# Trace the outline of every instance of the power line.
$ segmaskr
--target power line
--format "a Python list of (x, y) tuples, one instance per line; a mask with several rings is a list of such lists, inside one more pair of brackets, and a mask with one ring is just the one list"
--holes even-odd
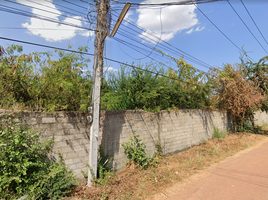
[[(215, 28), (219, 31), (220, 31), (220, 32), (224, 37), (225, 35), (225, 39), (226, 37), (238, 50), (243, 53), (243, 50), (236, 45), (227, 35), (223, 33), (224, 32), (220, 30), (206, 14), (195, 4), (192, 5), (196, 5), (195, 6), (207, 19), (208, 20), (210, 21)], [(249, 58), (255, 62), (252, 58), (248, 56)]]
[(234, 8), (229, 1), (230, 0), (227, 0), (228, 3), (236, 14), (240, 19), (246, 27), (251, 34), (259, 44), (266, 53), (268, 54), (268, 53), (259, 41), (252, 32), (243, 20)]
[[(143, 48), (137, 46), (131, 43), (129, 43), (116, 37), (114, 37), (115, 40), (123, 44), (136, 51), (142, 54), (143, 55), (148, 57), (151, 58), (151, 59), (156, 61), (158, 62), (160, 61), (158, 61), (150, 56), (146, 55), (148, 54), (143, 53), (139, 50), (137, 50), (137, 48), (140, 49), (144, 51), (148, 51)], [(142, 45), (149, 48), (152, 48), (148, 46), (133, 39), (126, 35), (125, 35), (119, 31), (117, 32), (118, 34), (130, 39), (131, 40), (135, 42), (137, 42)], [(205, 72), (203, 70), (196, 68), (197, 70)], [(157, 50), (156, 52), (162, 55), (162, 53), (158, 52)], [(163, 62), (160, 62), (161, 63), (165, 65)], [(121, 50), (125, 53), (122, 49)], [(133, 57), (131, 56), (130, 56), (131, 58)], [(138, 60), (140, 59), (135, 59), (137, 60)], [(132, 48), (135, 47), (136, 47), (136, 48)], [(132, 58), (134, 59), (136, 58)], [(193, 62), (195, 62), (194, 60)]]
[(79, 5), (72, 2), (70, 2), (66, 0), (61, 0), (63, 1), (76, 6), (84, 9), (85, 7)]
[[(57, 49), (59, 50), (66, 51), (74, 53), (78, 53), (80, 54), (94, 56), (94, 54), (90, 53), (84, 52), (68, 49), (66, 49), (58, 47), (47, 45), (42, 44), (34, 43), (31, 42), (14, 39), (4, 37), (0, 37), (0, 39), (16, 42), (32, 45), (37, 46), (53, 49)], [(103, 58), (109, 61), (124, 65), (140, 70), (148, 72), (154, 74), (158, 76), (165, 77), (171, 79), (180, 81), (185, 83), (188, 84), (199, 86), (201, 86), (193, 83), (190, 83), (183, 80), (175, 78), (161, 74), (157, 72), (155, 72), (145, 69), (137, 67), (136, 66), (121, 62), (110, 58), (105, 57)]]
[(19, 29), (24, 29), (39, 30), (45, 30), (49, 31), (50, 30), (65, 31), (73, 31), (73, 29), (59, 29), (53, 28), (55, 29), (51, 28), (28, 28), (24, 27), (26, 28), (22, 27), (0, 27), (0, 29), (16, 29), (14, 30)]
[(83, 13), (76, 10), (72, 9), (68, 7), (66, 7), (62, 5), (58, 4), (54, 2), (52, 2), (48, 0), (43, 0), (50, 3), (54, 3), (52, 4), (57, 5), (59, 6), (67, 9), (70, 10), (81, 13), (84, 15), (87, 15)]
[[(142, 42), (136, 40), (132, 38), (126, 34), (125, 33), (121, 33), (121, 31), (118, 31), (118, 34), (131, 40), (138, 43), (139, 44), (146, 47), (150, 49), (151, 49), (155, 50), (153, 48), (147, 45)], [(162, 46), (160, 42), (159, 46), (161, 46), (160, 48), (167, 51), (174, 51), (172, 52), (178, 55), (178, 56), (182, 56), (182, 54), (178, 54), (177, 52), (172, 49), (170, 49), (170, 48), (163, 45)], [(201, 64), (197, 61), (195, 61), (195, 60), (191, 58), (186, 55), (185, 58), (192, 61), (193, 62), (202, 66), (206, 67), (208, 66), (204, 66), (201, 62)], [(126, 32), (130, 34), (132, 33), (128, 31), (123, 30), (125, 31), (123, 32)], [(149, 37), (145, 35), (144, 37), (151, 39)], [(157, 51), (158, 53), (162, 55), (163, 54)], [(153, 40), (153, 42), (158, 42), (154, 40)]]
[[(209, 3), (219, 1), (225, 1), (223, 0), (195, 0), (195, 2), (194, 2), (187, 0), (186, 1), (174, 2), (161, 3), (157, 4), (153, 3), (152, 4), (144, 3), (131, 3), (132, 5), (139, 6), (164, 6), (169, 5), (167, 6), (178, 5), (190, 5), (194, 4)], [(119, 2), (121, 1), (111, 0), (114, 2), (120, 4), (124, 4), (127, 2)]]
[(141, 59), (145, 59), (145, 58), (150, 56), (155, 49), (159, 43), (161, 39), (163, 31), (162, 19), (161, 14), (162, 16), (161, 11), (162, 8), (160, 8), (160, 19), (161, 33), (159, 39), (155, 45), (152, 49), (152, 50), (148, 55)]
[[(164, 40), (163, 40), (144, 28), (140, 26), (131, 20), (128, 19), (129, 24), (136, 28), (138, 28), (138, 29), (143, 31), (149, 35), (155, 38), (155, 40), (153, 40), (154, 39), (148, 37), (147, 35), (142, 35), (145, 37), (150, 39), (154, 41), (155, 42), (160, 39), (160, 41), (175, 49), (180, 52), (186, 57), (188, 56), (189, 57), (196, 60), (201, 63), (202, 63), (203, 66), (208, 66), (208, 68), (212, 68), (213, 67), (208, 64), (191, 55), (176, 47), (172, 45)], [(121, 24), (125, 27), (139, 34), (140, 34), (140, 33), (133, 29), (123, 24)], [(164, 45), (160, 43), (160, 45), (164, 46), (166, 45)], [(115, 12), (117, 13), (116, 10)]]
[[(146, 47), (151, 50), (151, 49), (155, 50), (153, 48), (149, 46), (144, 43), (141, 42), (137, 40), (132, 38), (126, 34), (121, 32), (122, 31), (118, 31), (117, 34), (129, 39), (130, 40), (135, 42), (138, 43), (138, 44), (143, 46)], [(148, 52), (149, 51), (144, 49), (141, 47), (137, 47), (143, 50)], [(155, 52), (159, 53), (161, 55), (163, 54), (157, 51)], [(133, 45), (132, 43), (131, 45)]]
[[(149, 48), (153, 50), (154, 50), (154, 49), (147, 46)], [(160, 40), (162, 39), (160, 38), (159, 38)], [(14, 13), (17, 14), (19, 13)], [(19, 10), (18, 8), (17, 10)], [(130, 37), (129, 39), (131, 39)], [(77, 27), (77, 26), (76, 25), (76, 27)], [(79, 28), (80, 28), (80, 27), (79, 26)], [(84, 28), (84, 27), (83, 26), (83, 28)], [(88, 29), (87, 28), (87, 30), (88, 30)], [(136, 42), (137, 42), (137, 41), (136, 40)], [(158, 40), (158, 42), (159, 42), (159, 41)], [(199, 64), (199, 63), (198, 62), (198, 64)]]
[[(154, 58), (152, 58), (149, 54), (149, 56), (146, 54), (137, 49), (138, 48), (135, 44), (134, 46), (133, 44), (120, 39), (115, 37), (114, 39), (122, 44), (123, 44), (128, 47), (134, 50), (147, 57), (148, 57), (154, 61), (159, 63), (169, 68), (169, 69), (172, 68), (168, 66), (162, 62), (161, 62), (158, 60)], [(140, 59), (136, 59), (131, 56), (125, 52), (121, 49), (124, 53), (131, 57), (133, 59), (138, 60)]]
[[(204, 62), (190, 55), (185, 52), (184, 53), (181, 49), (180, 51), (184, 54), (186, 60), (187, 59), (188, 59), (192, 61), (197, 64), (201, 65), (201, 66), (209, 68), (209, 69), (213, 67)], [(157, 40), (156, 40), (153, 42), (159, 43), (161, 41), (168, 44), (168, 43), (164, 41), (160, 38), (152, 34), (146, 30), (144, 28), (140, 29), (141, 28), (136, 26), (136, 28), (140, 28), (138, 29), (145, 31), (150, 35), (154, 36)], [(87, 3), (91, 5), (94, 5), (86, 1), (82, 0), (79, 1), (86, 3)], [(148, 36), (145, 35), (143, 36), (152, 40), (153, 39), (148, 37)], [(148, 48), (152, 49), (153, 52), (154, 48), (148, 47)], [(80, 6), (82, 8), (87, 9), (87, 8)], [(124, 24), (122, 25), (128, 28), (130, 27), (125, 26)], [(65, 0), (63, 1), (67, 2), (69, 1)], [(173, 46), (169, 44), (169, 45), (173, 47), (175, 46)], [(171, 50), (169, 51), (175, 51), (173, 50), (169, 49)], [(179, 49), (175, 47), (178, 50), (179, 50)], [(162, 43), (161, 46), (163, 46)], [(180, 57), (182, 55), (181, 53)], [(193, 61), (196, 60), (198, 61)], [(116, 21), (115, 19), (114, 21)], [(134, 29), (132, 29), (130, 28), (132, 30)], [(189, 59), (188, 57), (189, 55)]]
[[(39, 3), (36, 2), (31, 0), (26, 0), (24, 1), (28, 1), (36, 4), (39, 5), (46, 7), (47, 7), (54, 10), (59, 10), (56, 8), (52, 8), (54, 7), (49, 6)], [(77, 16), (77, 14), (64, 10), (60, 10), (63, 12), (68, 13), (72, 15)], [(77, 11), (76, 12), (81, 14), (84, 15), (84, 13)]]
[(79, 0), (82, 2), (87, 4), (95, 6), (94, 5), (94, 4), (88, 2), (83, 0)]
[[(211, 69), (209, 68), (213, 68), (213, 67), (206, 63), (187, 53), (165, 41), (151, 33), (147, 30), (142, 27), (141, 27), (135, 23), (134, 23), (130, 20), (128, 20), (130, 25), (134, 26), (134, 27), (139, 29), (143, 31), (149, 35), (144, 34), (143, 36), (146, 41), (146, 38), (153, 41), (153, 44), (155, 41), (155, 44), (159, 40), (164, 43), (163, 45), (162, 43), (161, 43), (158, 45), (162, 48), (168, 49), (168, 51), (173, 51), (173, 53), (178, 54), (177, 50), (178, 51), (181, 52), (179, 56), (184, 55), (185, 59), (188, 59), (202, 66)], [(132, 33), (133, 32), (139, 33), (137, 34), (142, 34), (137, 31), (123, 24), (120, 24), (123, 26), (127, 28), (128, 30), (129, 28), (132, 32), (131, 32), (128, 31), (124, 31), (132, 35), (135, 35)], [(167, 44), (169, 46), (175, 49), (176, 50), (171, 49), (165, 45), (164, 44)], [(155, 39), (149, 37), (148, 35), (153, 36)], [(141, 44), (144, 46), (144, 45), (142, 42)], [(149, 41), (150, 43), (152, 42), (150, 41)], [(114, 19), (113, 21), (115, 21)], [(149, 48), (151, 48), (150, 46)]]
[[(46, 10), (39, 8), (27, 5), (12, 1), (9, 0), (5, 0), (5, 1), (16, 4), (27, 7), (34, 9), (43, 11), (49, 13), (59, 16), (59, 14), (57, 13)], [(78, 21), (87, 22), (85, 21), (80, 19), (74, 18), (74, 17), (61, 14), (61, 16), (68, 17)]]
[[(9, 8), (14, 9), (12, 10), (4, 8), (2, 8), (0, 7), (0, 10), (6, 12), (15, 14), (24, 16), (32, 18), (35, 18), (48, 21), (53, 22), (51, 23), (63, 24), (67, 26), (69, 26), (78, 28), (92, 31), (98, 31), (96, 30), (80, 26), (78, 26), (74, 24), (64, 22), (49, 18), (42, 18), (45, 16), (40, 15), (33, 14), (35, 15), (31, 14), (33, 13), (28, 14), (26, 13), (30, 13), (19, 9), (11, 8), (13, 7), (5, 6), (0, 4), (0, 6)], [(38, 17), (41, 16), (43, 17)], [(19, 11), (16, 11), (17, 10)], [(21, 11), (23, 12), (20, 12)]]
[(254, 23), (255, 25), (262, 37), (265, 41), (268, 46), (268, 42), (267, 41), (260, 30), (253, 18), (247, 8), (242, 0), (240, 0), (242, 3), (247, 12)]

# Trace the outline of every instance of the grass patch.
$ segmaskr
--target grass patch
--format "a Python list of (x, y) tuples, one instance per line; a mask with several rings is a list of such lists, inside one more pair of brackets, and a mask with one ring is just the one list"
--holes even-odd
[(213, 138), (219, 138), (217, 139), (224, 138), (225, 137), (227, 132), (225, 131), (220, 131), (219, 128), (215, 127), (214, 126)]
[(116, 174), (114, 178), (110, 180), (110, 184), (105, 184), (89, 188), (85, 187), (86, 183), (78, 187), (72, 192), (72, 196), (81, 199), (103, 199), (104, 195), (108, 199), (144, 199), (149, 196), (156, 194), (171, 186), (175, 183), (181, 182), (211, 165), (219, 162), (227, 157), (231, 156), (240, 151), (252, 145), (265, 138), (266, 136), (258, 134), (244, 133), (237, 134), (225, 134), (225, 137), (220, 139), (214, 138), (199, 146), (195, 146), (191, 149), (168, 157), (161, 157), (156, 164), (145, 169), (138, 167), (131, 163), (126, 166), (126, 169), (121, 172)]

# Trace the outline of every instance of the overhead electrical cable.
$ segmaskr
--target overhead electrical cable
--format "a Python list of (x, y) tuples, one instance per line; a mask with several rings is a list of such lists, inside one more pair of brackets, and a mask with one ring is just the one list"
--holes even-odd
[[(161, 49), (166, 51), (174, 53), (180, 57), (183, 56), (185, 56), (185, 59), (189, 60), (199, 65), (210, 69), (211, 68), (207, 66), (202, 63), (199, 62), (192, 58), (177, 52), (175, 50), (171, 49), (168, 47), (164, 45), (161, 45), (161, 42), (159, 45)], [(147, 48), (151, 49), (154, 48), (147, 45), (143, 42), (141, 42), (137, 40), (130, 37), (129, 35), (125, 34), (125, 32), (130, 33), (128, 34), (132, 34), (128, 31), (124, 30), (124, 33), (123, 33), (120, 31), (118, 31), (118, 34), (131, 40), (138, 43), (143, 46), (147, 47)], [(161, 55), (164, 55), (158, 51), (155, 51)], [(154, 41), (156, 44), (157, 40), (156, 42), (153, 38), (153, 43)], [(149, 37), (145, 35), (144, 37), (148, 38)], [(146, 40), (151, 43), (152, 43), (152, 41), (150, 41)]]
[[(134, 2), (130, 4), (137, 6), (157, 6), (170, 5), (168, 6), (177, 5), (190, 5), (194, 4), (209, 3), (219, 1), (226, 1), (224, 0), (195, 0), (195, 2), (190, 1), (188, 0), (184, 0), (186, 1), (181, 1), (161, 3), (155, 4), (157, 3), (150, 3), (152, 4), (146, 3), (134, 3)], [(111, 0), (114, 2), (120, 4), (124, 4), (127, 2), (122, 2), (114, 0)]]
[(247, 8), (242, 0), (240, 0), (242, 3), (248, 14), (255, 25), (262, 37), (265, 41), (268, 46), (268, 43), (264, 36), (257, 25), (255, 21), (251, 15)]
[(74, 19), (75, 20), (83, 22), (87, 22), (87, 21), (76, 18), (72, 16), (64, 15), (63, 14), (59, 15), (59, 13), (57, 13), (43, 9), (27, 5), (19, 3), (14, 1), (8, 0), (3, 0), (5, 1), (16, 4), (27, 7), (38, 10), (53, 14), (58, 16), (62, 16)]
[(61, 0), (63, 1), (76, 6), (84, 9), (85, 7), (79, 5), (72, 2), (65, 0)]
[(234, 7), (233, 7), (229, 1), (230, 0), (227, 0), (228, 3), (236, 14), (246, 27), (251, 34), (262, 48), (268, 55), (268, 52), (266, 50), (259, 41), (249, 28), (242, 18), (241, 17), (237, 12)]
[[(130, 24), (133, 26), (147, 33), (142, 35), (143, 39), (144, 39), (151, 43), (155, 43), (159, 40), (164, 43), (161, 43), (158, 45), (162, 47), (160, 48), (165, 48), (166, 50), (175, 52), (177, 54), (179, 53), (176, 51), (180, 51), (179, 56), (182, 56), (182, 54), (185, 58), (195, 62), (197, 64), (210, 69), (213, 68), (213, 67), (202, 61), (181, 50), (167, 42), (158, 37), (151, 33), (147, 30), (143, 28), (138, 27), (138, 26)], [(131, 32), (125, 30), (123, 31), (128, 33), (130, 33), (128, 34), (135, 35), (132, 32), (134, 32), (135, 32), (141, 35), (142, 33), (139, 32), (134, 29), (130, 28), (130, 27), (123, 24), (120, 25), (126, 28), (131, 30)], [(148, 36), (152, 36), (154, 38), (152, 38)], [(171, 47), (175, 49), (173, 49), (169, 48)], [(142, 45), (144, 44), (141, 41)], [(111, 19), (114, 21), (117, 21), (115, 20)], [(168, 45), (165, 45), (166, 44)]]
[[(153, 36), (156, 40), (152, 43), (158, 42), (158, 40), (172, 47), (181, 52), (184, 57), (187, 58), (187, 56), (192, 58), (193, 59), (197, 60), (201, 65), (202, 66), (210, 69), (213, 68), (212, 66), (198, 59), (183, 51), (172, 45), (158, 37), (153, 34), (149, 31), (138, 25), (134, 22), (130, 21), (132, 20), (127, 20), (129, 23), (130, 24), (135, 27), (139, 29), (144, 31), (145, 32), (149, 35)], [(121, 26), (125, 26), (126, 28), (130, 29), (135, 32), (137, 32), (138, 31), (134, 30), (127, 26), (123, 24), (121, 24)], [(85, 3), (89, 3), (90, 5), (90, 3), (84, 0), (79, 0)], [(149, 38), (147, 35), (144, 35), (144, 37)], [(163, 44), (162, 43), (158, 44), (163, 46)], [(113, 12), (115, 12), (118, 14), (118, 12), (116, 11)], [(112, 11), (114, 10), (111, 8), (110, 8)], [(119, 17), (115, 15), (117, 18)], [(111, 19), (114, 21), (117, 21), (115, 20)], [(111, 14), (114, 15), (113, 13)], [(140, 34), (139, 31), (138, 33)]]
[[(163, 65), (169, 69), (171, 69), (175, 71), (175, 70), (171, 68), (172, 67), (166, 65), (165, 63), (158, 60), (152, 57), (147, 55), (147, 54), (142, 52), (138, 49), (134, 48), (138, 46), (132, 44), (132, 43), (127, 42), (118, 38), (113, 38), (120, 43), (121, 43), (130, 48), (142, 54), (143, 55), (148, 57), (152, 60)], [(131, 55), (128, 56), (132, 57)], [(134, 57), (133, 59), (135, 59)], [(139, 60), (138, 58), (137, 60)]]
[(92, 3), (89, 3), (88, 1), (80, 0), (81, 2), (91, 5), (96, 6)]
[[(17, 8), (17, 10), (18, 10), (18, 9)], [(16, 14), (17, 14), (17, 13), (16, 12)], [(136, 50), (137, 50), (137, 49), (136, 48)], [(144, 55), (144, 54), (143, 53), (143, 55)]]
[[(219, 31), (220, 31), (220, 33), (234, 45), (239, 51), (243, 53), (243, 50), (236, 45), (222, 30), (217, 26), (216, 25), (202, 10), (195, 4), (193, 4), (207, 19), (208, 20), (209, 20), (214, 27)], [(254, 59), (252, 59), (252, 58), (248, 56), (248, 57), (255, 62)]]
[[(50, 9), (57, 10), (58, 12), (58, 9), (50, 6), (35, 2), (36, 1), (28, 0), (24, 0), (27, 1), (32, 2), (32, 3), (46, 7)], [(70, 14), (76, 16), (81, 16), (79, 15), (65, 10), (59, 10), (62, 12)], [(77, 11), (76, 12), (83, 15), (84, 15), (84, 13)]]
[[(153, 40), (155, 42), (156, 42), (160, 39), (161, 42), (163, 42), (159, 44), (162, 46), (166, 46), (167, 45), (173, 48), (182, 53), (180, 54), (186, 56), (184, 57), (189, 57), (196, 60), (200, 63), (202, 63), (203, 66), (207, 66), (207, 68), (213, 68), (212, 66), (206, 63), (191, 55), (176, 47), (172, 45), (164, 40), (163, 40), (144, 28), (140, 26), (131, 20), (128, 19), (127, 21), (128, 21), (130, 25), (141, 30), (146, 34), (143, 34), (143, 37)], [(130, 27), (123, 24), (120, 24), (123, 26), (139, 34), (142, 34), (137, 31), (131, 28)], [(149, 38), (149, 36), (151, 36), (156, 39)], [(147, 33), (149, 35), (146, 35)], [(166, 45), (164, 45), (165, 43)], [(169, 48), (168, 46), (167, 48)]]
[[(44, 0), (45, 1), (51, 3), (55, 4), (53, 5), (58, 5), (59, 6), (67, 9), (70, 10), (77, 12), (80, 12), (74, 9), (72, 9), (68, 7), (64, 6), (60, 4), (55, 3), (55, 1), (53, 2), (54, 1)], [(87, 14), (83, 13), (84, 16), (87, 16), (85, 15)]]
[(15, 30), (19, 29), (23, 29), (28, 30), (28, 29), (35, 30), (45, 30), (49, 31), (51, 30), (66, 31), (73, 31), (73, 29), (64, 29), (50, 28), (44, 28), (40, 27), (42, 28), (36, 27), (38, 28), (33, 28), (19, 27), (0, 27), (0, 29), (15, 29)]
[[(147, 54), (140, 51), (140, 50), (136, 48), (134, 48), (138, 46), (132, 44), (132, 43), (127, 42), (116, 37), (114, 39), (119, 42), (132, 49), (144, 55), (144, 56), (148, 56), (150, 58), (154, 61), (155, 61), (168, 68), (169, 69), (173, 69), (171, 70), (177, 71), (171, 67), (166, 65), (165, 62), (160, 61), (152, 57), (147, 55)], [(196, 68), (198, 72), (200, 72), (207, 73), (204, 71)], [(132, 57), (132, 56), (128, 54), (121, 49), (121, 50), (129, 56)], [(133, 59), (135, 59), (134, 57)], [(137, 60), (139, 60), (138, 58)]]
[[(142, 53), (136, 49), (138, 48), (140, 49), (148, 52), (149, 51), (145, 49), (137, 46), (132, 43), (129, 43), (125, 41), (123, 40), (120, 41), (124, 41), (125, 42), (120, 42), (122, 43), (129, 47), (133, 49), (131, 46), (135, 46), (136, 48), (134, 50), (146, 56), (148, 54)], [(116, 32), (120, 35), (121, 35), (135, 42), (137, 42), (142, 45), (146, 47), (151, 49), (151, 47), (143, 43), (139, 43), (141, 42), (135, 40), (135, 39), (130, 38), (129, 36), (124, 34), (125, 33), (121, 33), (120, 31)], [(157, 51), (156, 52), (160, 54), (158, 55), (162, 55), (163, 54)], [(116, 38), (117, 42), (119, 38), (116, 37), (114, 39)], [(201, 71), (203, 70), (199, 69), (197, 70)], [(126, 43), (130, 44), (128, 45), (126, 45)], [(150, 58), (151, 58), (151, 56), (147, 56)], [(192, 62), (197, 62), (193, 60)]]
[[(70, 23), (68, 23), (61, 21), (56, 20), (52, 18), (44, 18), (44, 16), (40, 15), (33, 14), (29, 12), (24, 11), (19, 9), (17, 9), (7, 6), (1, 5), (0, 3), (0, 6), (11, 8), (11, 9), (2, 8), (0, 7), (0, 10), (6, 12), (15, 14), (24, 16), (32, 18), (35, 18), (43, 20), (49, 21), (53, 23), (62, 24), (64, 25), (73, 27), (92, 31), (98, 31), (96, 30), (80, 26)], [(31, 14), (26, 14), (29, 13)]]
[[(125, 52), (121, 49), (122, 51), (133, 59), (136, 60), (141, 60), (146, 58), (149, 57), (156, 48), (157, 45), (159, 44), (160, 40), (158, 40), (154, 47), (151, 48), (152, 47), (146, 46), (148, 47), (151, 49), (150, 53), (146, 55), (147, 54), (142, 53), (139, 51), (137, 52), (139, 52), (145, 56), (146, 57), (138, 58), (140, 59), (134, 58)], [(162, 36), (162, 30), (163, 32), (162, 27), (161, 10), (161, 7), (160, 10), (160, 22), (161, 30), (161, 34)], [(117, 38), (118, 39), (117, 41), (121, 39)], [(160, 37), (161, 40), (161, 36)], [(140, 43), (139, 41), (138, 43)]]
[[(68, 49), (66, 49), (58, 47), (47, 45), (36, 43), (25, 41), (19, 40), (3, 37), (0, 36), (0, 39), (16, 42), (32, 45), (37, 46), (53, 49), (56, 49), (69, 52), (83, 54), (83, 55), (87, 55), (94, 56), (94, 54), (92, 53), (90, 53), (79, 51)], [(103, 58), (108, 60), (109, 61), (124, 65), (140, 70), (148, 72), (159, 76), (164, 77), (171, 79), (180, 81), (185, 83), (188, 84), (199, 86), (201, 86), (193, 83), (187, 82), (183, 80), (175, 78), (161, 74), (157, 72), (155, 72), (145, 69), (137, 67), (136, 66), (121, 62), (122, 61), (119, 61), (105, 57), (103, 57)]]
[[(171, 51), (175, 51), (177, 54), (176, 50), (180, 51), (182, 54), (178, 55), (181, 56), (183, 55), (186, 58), (184, 59), (188, 59), (192, 61), (195, 60), (194, 63), (195, 63), (201, 66), (205, 67), (209, 69), (213, 68), (213, 67), (206, 63), (190, 55), (174, 46), (170, 44), (158, 37), (151, 33), (147, 30), (128, 20), (129, 24), (130, 22), (132, 26), (134, 26), (139, 29), (144, 31), (155, 38), (156, 39), (152, 42), (155, 43), (159, 43), (160, 41), (166, 44), (167, 44), (173, 48), (177, 49), (175, 50), (171, 50)], [(133, 31), (138, 33), (140, 34), (142, 34), (138, 32), (123, 24), (120, 25), (123, 26), (127, 28), (132, 30)], [(92, 5), (94, 5), (84, 0), (81, 0), (79, 1)], [(151, 38), (150, 38), (146, 35), (143, 36), (150, 39), (153, 39)], [(164, 46), (166, 46), (161, 43), (158, 45)], [(112, 19), (112, 20), (116, 22), (116, 20)], [(149, 48), (153, 50), (155, 49), (151, 48)], [(88, 9), (86, 8), (84, 7), (84, 9)], [(109, 8), (112, 10), (114, 9)], [(114, 15), (113, 12), (112, 15)], [(118, 16), (115, 17), (118, 18)], [(117, 13), (116, 10), (115, 12)], [(127, 32), (130, 33), (132, 32)], [(63, 0), (65, 1), (67, 0)]]
[(161, 9), (163, 8), (160, 8), (160, 21), (161, 33), (159, 39), (155, 45), (152, 49), (152, 50), (148, 55), (141, 59), (146, 59), (144, 58), (149, 57), (156, 48), (160, 41), (162, 36), (163, 30), (162, 19), (161, 14), (162, 16)]

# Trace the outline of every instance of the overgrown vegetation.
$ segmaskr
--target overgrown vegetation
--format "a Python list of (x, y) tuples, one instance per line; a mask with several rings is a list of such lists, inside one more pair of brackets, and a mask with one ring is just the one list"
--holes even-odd
[[(136, 109), (154, 112), (160, 111), (166, 109), (178, 108), (181, 109), (198, 109), (207, 108), (211, 105), (210, 92), (211, 92), (209, 84), (204, 82), (205, 76), (203, 73), (197, 73), (197, 70), (193, 66), (189, 65), (181, 59), (176, 61), (178, 69), (174, 71), (170, 69), (166, 70), (153, 63), (144, 65), (138, 63), (138, 67), (149, 70), (145, 71), (137, 69), (133, 69), (130, 67), (122, 66), (118, 72), (112, 73), (109, 76), (107, 81), (109, 88), (108, 92), (103, 94), (102, 99), (102, 105), (105, 110), (131, 110)], [(150, 72), (151, 70), (154, 74)], [(160, 74), (165, 76), (158, 75)]]
[(53, 143), (53, 139), (46, 142), (41, 141), (37, 134), (32, 132), (21, 125), (17, 124), (15, 125), (11, 118), (2, 119), (0, 126), (0, 199), (16, 199), (27, 194), (29, 199), (59, 199), (71, 192), (72, 186), (76, 183), (71, 171), (69, 172), (63, 162), (61, 156), (59, 162), (55, 162), (49, 161), (48, 153)]
[[(110, 72), (105, 74), (102, 85), (101, 100), (102, 109), (107, 110), (132, 110), (137, 109), (152, 112), (157, 112), (166, 109), (226, 109), (233, 117), (234, 123), (241, 128), (249, 121), (254, 128), (254, 112), (260, 109), (268, 111), (267, 94), (268, 96), (267, 83), (267, 63), (268, 57), (261, 58), (259, 62), (255, 63), (248, 59), (246, 52), (241, 58), (241, 63), (234, 66), (227, 64), (221, 69), (212, 69), (207, 73), (201, 72), (197, 69), (184, 61), (182, 57), (178, 59), (168, 55), (171, 60), (176, 63), (178, 69), (163, 69), (159, 63), (134, 64), (139, 68), (145, 69), (145, 71), (135, 68), (136, 69), (122, 65), (118, 72)], [(67, 53), (63, 51), (54, 50), (59, 59), (53, 59), (57, 56), (47, 52), (36, 52), (28, 54), (22, 54), (22, 46), (12, 45), (5, 49), (7, 54), (2, 53), (0, 57), (0, 107), (5, 108), (34, 110), (38, 110), (52, 112), (59, 110), (79, 110), (86, 111), (88, 106), (90, 106), (90, 96), (92, 77), (90, 71), (84, 72), (89, 61), (82, 53)], [(86, 52), (88, 48), (80, 47), (78, 52)]]
[(151, 161), (148, 154), (146, 152), (146, 146), (140, 138), (139, 140), (139, 135), (136, 135), (134, 132), (133, 137), (131, 137), (127, 143), (122, 144), (123, 147), (127, 156), (128, 160), (141, 167), (144, 168), (148, 167)]
[[(255, 63), (251, 61), (248, 57), (246, 52), (240, 56), (241, 64), (244, 68), (246, 70), (243, 70), (244, 75), (247, 79), (249, 82), (254, 81), (256, 86), (258, 86), (260, 92), (267, 97), (268, 93), (267, 83), (268, 79), (267, 75), (268, 71), (267, 65), (268, 57), (268, 56), (266, 56), (262, 58), (257, 62)], [(261, 109), (263, 111), (268, 111), (268, 105), (267, 101), (268, 99), (266, 97), (265, 101), (262, 102)]]
[[(90, 104), (90, 95), (92, 78), (90, 72), (84, 73), (83, 71), (87, 66), (89, 59), (82, 54), (78, 53), (68, 53), (55, 49), (58, 59), (54, 59), (53, 54), (48, 52), (35, 52), (27, 55), (22, 53), (22, 46), (12, 45), (5, 49), (7, 54), (2, 54), (0, 61), (0, 107), (5, 108), (9, 108), (33, 110), (39, 110), (53, 112), (59, 110), (81, 110), (85, 111)], [(210, 86), (203, 81), (206, 77), (192, 66), (183, 61), (181, 57), (179, 60), (172, 58), (178, 67), (176, 71), (168, 70), (164, 70), (158, 63), (144, 64), (138, 64), (138, 66), (154, 72), (155, 74), (149, 72), (122, 66), (118, 72), (107, 73), (103, 79), (101, 100), (103, 110), (124, 110), (141, 109), (149, 111), (159, 111), (164, 109), (177, 108), (185, 108), (194, 109), (205, 108), (210, 105)], [(80, 47), (79, 51), (87, 51), (87, 48)], [(173, 78), (169, 79), (158, 74), (160, 74)]]
[(244, 66), (238, 65), (235, 68), (228, 64), (224, 66), (223, 70), (212, 70), (211, 82), (213, 86), (215, 94), (211, 97), (214, 100), (215, 106), (221, 109), (226, 109), (232, 116), (234, 124), (239, 128), (243, 127), (249, 120), (254, 127), (254, 112), (260, 109), (266, 104), (267, 100), (267, 96), (263, 92), (260, 86), (257, 76), (252, 77), (249, 81), (248, 77), (244, 74), (248, 72), (247, 71)]
[[(88, 59), (81, 54), (77, 53), (69, 53), (59, 50), (54, 50), (57, 54), (58, 59), (54, 61), (52, 53), (46, 52), (35, 52), (27, 55), (22, 53), (22, 47), (17, 45), (12, 45), (5, 49), (7, 53), (0, 58), (0, 106), (3, 108), (24, 109), (31, 110), (42, 110), (51, 112), (59, 110), (86, 110), (90, 104), (89, 99), (91, 84), (91, 77), (89, 73), (83, 73), (82, 69), (87, 66)], [(80, 47), (78, 51), (87, 51), (87, 48)]]

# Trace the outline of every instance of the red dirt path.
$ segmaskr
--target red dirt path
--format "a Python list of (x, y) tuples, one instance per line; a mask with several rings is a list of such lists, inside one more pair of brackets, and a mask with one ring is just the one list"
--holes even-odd
[(219, 165), (211, 170), (209, 175), (201, 179), (183, 191), (181, 191), (167, 200), (268, 200), (268, 144), (267, 142), (262, 145), (238, 156), (231, 158), (227, 162), (219, 164)]

